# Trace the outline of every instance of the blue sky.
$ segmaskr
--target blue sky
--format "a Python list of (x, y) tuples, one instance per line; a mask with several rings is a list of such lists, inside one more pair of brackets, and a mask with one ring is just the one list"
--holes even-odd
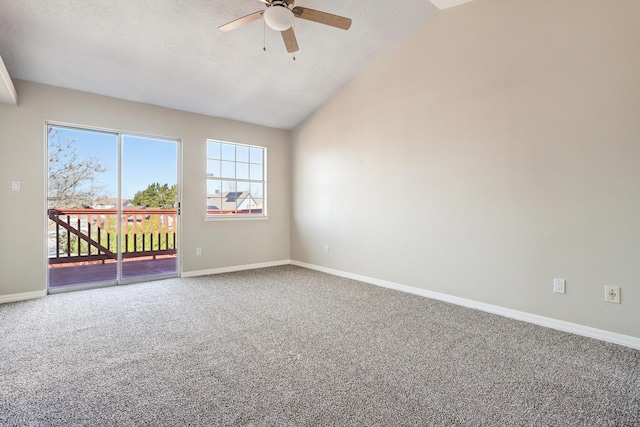
[[(177, 183), (177, 143), (174, 141), (143, 137), (123, 135), (122, 194), (123, 198), (132, 198), (136, 192), (143, 190), (150, 184), (156, 182), (172, 185)], [(99, 183), (105, 188), (108, 197), (117, 197), (117, 156), (118, 138), (117, 134), (64, 128), (59, 128), (56, 137), (73, 141), (72, 145), (76, 150), (79, 159), (91, 156), (98, 158), (101, 165), (108, 170), (97, 176)]]

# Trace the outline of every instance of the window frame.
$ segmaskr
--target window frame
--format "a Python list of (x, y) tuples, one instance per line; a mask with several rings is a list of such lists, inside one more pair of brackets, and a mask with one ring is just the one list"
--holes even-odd
[[(269, 219), (267, 208), (267, 147), (258, 145), (234, 142), (208, 138), (206, 141), (205, 170), (206, 168), (206, 196), (205, 221), (220, 221), (265, 220)], [(234, 192), (242, 193), (238, 189), (238, 183), (248, 184), (250, 189), (249, 194), (251, 197), (251, 184), (258, 184), (262, 186), (262, 208), (260, 213), (211, 213), (209, 209), (209, 203), (212, 198), (209, 192), (209, 185), (211, 181), (220, 181), (220, 200), (225, 192), (222, 187), (225, 181), (234, 183)], [(250, 172), (247, 178), (237, 178), (238, 164), (245, 165), (250, 169), (252, 165), (260, 165), (262, 169), (261, 179), (253, 179)], [(261, 163), (252, 163), (250, 153), (245, 161), (238, 161), (237, 154), (237, 147), (246, 147), (249, 154), (253, 148), (261, 151)], [(234, 157), (233, 161), (223, 158), (223, 145), (234, 146)], [(234, 168), (234, 177), (223, 176), (222, 171), (223, 162), (227, 164), (233, 162)], [(211, 143), (221, 144), (219, 158), (210, 157), (209, 149)], [(210, 161), (216, 161), (220, 162), (219, 177), (210, 171)], [(232, 192), (230, 190), (225, 193)]]

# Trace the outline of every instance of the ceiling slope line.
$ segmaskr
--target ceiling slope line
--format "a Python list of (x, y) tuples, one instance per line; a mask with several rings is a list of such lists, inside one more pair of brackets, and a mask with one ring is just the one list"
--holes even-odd
[(441, 10), (444, 9), (449, 8), (463, 4), (471, 1), (473, 0), (429, 0), (437, 7)]
[(0, 84), (0, 103), (14, 106), (18, 105), (17, 93), (14, 86), (10, 76), (3, 61), (0, 55), (0, 79), (3, 81)]

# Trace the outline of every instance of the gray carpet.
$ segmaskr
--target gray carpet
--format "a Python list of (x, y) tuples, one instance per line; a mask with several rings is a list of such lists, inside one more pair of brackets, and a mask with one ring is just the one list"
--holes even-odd
[(503, 426), (640, 426), (640, 351), (581, 337), (429, 299), (335, 277), (297, 267), (287, 266), (197, 278), (169, 280), (50, 296), (39, 300), (0, 305), (0, 426), (84, 425), (89, 426), (169, 425), (328, 426)]

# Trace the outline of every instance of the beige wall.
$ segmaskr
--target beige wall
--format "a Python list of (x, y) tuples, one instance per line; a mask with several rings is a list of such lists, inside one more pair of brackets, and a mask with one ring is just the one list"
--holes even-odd
[[(15, 84), (19, 98), (18, 108), (0, 104), (0, 216), (2, 243), (0, 247), (0, 296), (44, 290), (46, 284), (45, 197), (46, 189), (44, 124), (45, 120), (182, 139), (183, 150), (182, 235), (183, 273), (238, 265), (289, 260), (289, 151), (289, 132), (188, 113), (17, 80)], [(268, 191), (270, 220), (266, 221), (205, 222), (206, 197), (206, 138), (267, 146), (268, 152)], [(22, 192), (11, 192), (10, 183), (14, 179), (22, 182)], [(196, 247), (203, 248), (203, 256), (195, 257)]]
[[(628, 335), (640, 337), (640, 52), (640, 2), (628, 0), (603, 3), (595, 0), (479, 0), (441, 12), (386, 57), (348, 85), (292, 133), (292, 259)], [(622, 305), (604, 303), (604, 284), (621, 285)], [(554, 276), (568, 280), (566, 295), (551, 293)], [(330, 246), (329, 254), (322, 253), (325, 243)]]

